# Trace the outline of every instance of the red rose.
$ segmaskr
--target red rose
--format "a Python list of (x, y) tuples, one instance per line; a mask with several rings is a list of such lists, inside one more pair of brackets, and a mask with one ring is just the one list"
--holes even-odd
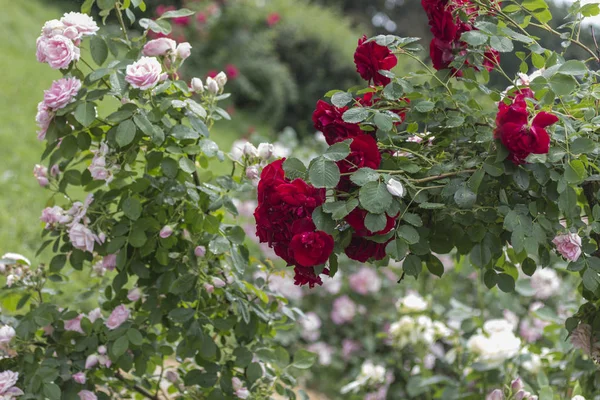
[(270, 27), (272, 27), (280, 22), (281, 18), (279, 14), (274, 12), (269, 14), (266, 19), (267, 25)]
[[(320, 276), (316, 275), (313, 268), (296, 267), (294, 270), (295, 274), (294, 279), (294, 284), (298, 286), (309, 285), (310, 288), (312, 288), (316, 285), (322, 285), (323, 283)], [(321, 274), (329, 275), (329, 270), (325, 268)]]
[(323, 264), (328, 260), (333, 250), (334, 245), (334, 241), (332, 236), (322, 231), (315, 231), (311, 232), (306, 232), (295, 234), (290, 243), (290, 252), (293, 258), (295, 265), (303, 267), (311, 267)]
[(318, 100), (316, 109), (313, 114), (312, 118), (315, 129), (323, 133), (328, 144), (331, 145), (337, 142), (360, 135), (363, 132), (357, 124), (348, 123), (343, 121), (342, 116), (344, 112), (348, 110), (348, 107), (339, 108), (329, 104), (326, 101)]
[(390, 217), (386, 215), (387, 221), (385, 228), (377, 232), (373, 232), (367, 229), (365, 225), (365, 218), (367, 214), (366, 210), (355, 208), (345, 219), (348, 224), (354, 229), (355, 235), (361, 237), (365, 236), (382, 235), (387, 233), (393, 229), (396, 221), (395, 218)]
[(239, 76), (239, 72), (238, 68), (234, 65), (233, 64), (229, 64), (225, 66), (225, 72), (229, 80), (233, 80), (237, 78)]
[(350, 153), (344, 160), (337, 162), (341, 173), (351, 172), (364, 167), (368, 167), (373, 169), (377, 169), (381, 162), (381, 155), (375, 139), (367, 134), (361, 134), (361, 135), (354, 137), (350, 146)]
[(421, 0), (421, 3), (429, 19), (430, 30), (436, 39), (447, 41), (455, 40), (458, 29), (458, 27), (455, 22), (455, 18), (452, 14), (452, 9), (447, 6), (446, 2), (438, 0)]
[(494, 133), (495, 138), (500, 139), (510, 153), (510, 159), (516, 164), (522, 164), (529, 154), (545, 154), (549, 152), (550, 137), (545, 128), (557, 122), (559, 118), (554, 115), (546, 112), (541, 112), (537, 114), (529, 125), (529, 119), (530, 115), (527, 109), (526, 97), (532, 97), (531, 91), (527, 88), (515, 96), (510, 105), (500, 102), (496, 122), (497, 127)]
[(380, 260), (386, 257), (385, 248), (388, 243), (378, 243), (356, 236), (354, 236), (350, 244), (345, 250), (345, 254), (351, 259), (361, 262), (365, 262), (370, 259)]
[(376, 85), (380, 85), (384, 86), (390, 83), (391, 79), (384, 76), (379, 73), (380, 70), (390, 70), (397, 65), (397, 57), (392, 53), (388, 47), (379, 45), (374, 41), (366, 42), (368, 37), (364, 36), (358, 42), (358, 46), (354, 55), (354, 60), (358, 72), (363, 79), (370, 82), (371, 80)]

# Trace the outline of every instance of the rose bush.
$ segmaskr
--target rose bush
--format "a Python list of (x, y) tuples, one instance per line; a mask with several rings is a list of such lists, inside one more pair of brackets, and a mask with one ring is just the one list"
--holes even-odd
[[(329, 91), (330, 102), (319, 101), (312, 119), (316, 129), (322, 131), (330, 147), (308, 164), (288, 156), (281, 166), (287, 179), (300, 179), (303, 185), (326, 190), (326, 199), (310, 215), (316, 229), (335, 238), (328, 262), (314, 266), (312, 284), (334, 278), (339, 268), (338, 256), (343, 253), (353, 260), (386, 265), (391, 261), (402, 262), (401, 280), (421, 275), (424, 265), (432, 275), (441, 277), (445, 271), (439, 255), (451, 254), (477, 268), (479, 279), (487, 288), (512, 293), (524, 276), (549, 275), (558, 264), (568, 260), (567, 270), (580, 276), (577, 292), (588, 301), (566, 319), (566, 331), (595, 342), (599, 334), (597, 301), (600, 297), (600, 179), (597, 100), (597, 74), (592, 67), (600, 60), (597, 49), (589, 48), (578, 40), (577, 33), (583, 17), (600, 13), (598, 5), (572, 5), (570, 22), (557, 31), (547, 24), (552, 17), (544, 0), (497, 2), (473, 0), (422, 0), (424, 11), (429, 17), (435, 38), (429, 46), (436, 72), (420, 61), (418, 39), (382, 36), (360, 41), (355, 58), (358, 73), (367, 81), (366, 87)], [(565, 60), (562, 54), (544, 48), (528, 30), (532, 26), (552, 33), (563, 39), (563, 48), (579, 46), (590, 56), (588, 60)], [(406, 57), (421, 63), (422, 70), (404, 75), (390, 70), (395, 63), (389, 57)], [(500, 53), (513, 53), (522, 61), (520, 75), (511, 79), (502, 68)], [(501, 92), (486, 87), (490, 74), (505, 76), (507, 89)], [(481, 324), (484, 340), (474, 341), (473, 347), (486, 348), (491, 333)], [(348, 300), (343, 302), (342, 322), (355, 313)], [(588, 356), (599, 359), (596, 347), (583, 347)], [(264, 198), (258, 197), (258, 208), (263, 207)], [(257, 219), (257, 230), (262, 229), (262, 221)], [(540, 388), (547, 395), (552, 389)], [(536, 289), (543, 293), (544, 283)], [(378, 370), (372, 364), (366, 370)]]
[[(258, 156), (245, 155), (235, 162), (232, 173), (221, 176), (212, 173), (213, 167), (227, 157), (209, 137), (212, 124), (230, 117), (218, 104), (225, 99), (226, 74), (222, 73), (204, 83), (196, 78), (194, 84), (179, 79), (178, 70), (193, 49), (186, 43), (147, 42), (148, 30), (169, 30), (169, 19), (190, 17), (190, 10), (168, 11), (158, 20), (142, 19), (136, 22), (133, 10), (144, 11), (144, 1), (86, 1), (82, 5), (82, 13), (69, 13), (45, 24), (37, 43), (38, 60), (60, 71), (64, 76), (50, 85), (38, 107), (38, 136), (47, 146), (34, 172), (37, 181), (51, 192), (46, 209), (40, 210), (43, 229), (41, 251), (48, 249), (53, 255), (49, 263), (36, 265), (16, 253), (6, 253), (0, 260), (0, 273), (5, 277), (2, 304), (0, 397), (37, 399), (182, 398), (191, 399), (268, 398), (275, 392), (294, 399), (295, 373), (311, 366), (314, 355), (301, 349), (292, 356), (273, 340), (279, 329), (289, 329), (302, 312), (287, 305), (287, 300), (245, 277), (246, 269), (257, 263), (244, 244), (245, 231), (234, 223), (239, 213), (234, 203), (235, 197), (254, 189), (244, 170), (258, 163)], [(94, 5), (100, 8), (100, 16), (118, 21), (120, 30), (101, 30), (88, 14)], [(125, 21), (138, 23), (145, 31), (142, 36), (128, 31)], [(68, 291), (78, 301), (66, 304), (55, 294)], [(69, 281), (73, 278), (86, 282), (81, 293)], [(302, 237), (300, 247), (308, 246), (313, 237)], [(261, 160), (265, 162), (272, 156), (262, 151)], [(91, 59), (85, 56), (81, 49), (90, 48)]]

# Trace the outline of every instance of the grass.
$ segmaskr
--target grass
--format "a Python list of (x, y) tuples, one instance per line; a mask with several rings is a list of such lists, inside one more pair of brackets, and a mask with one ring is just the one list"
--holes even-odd
[[(3, 72), (0, 79), (0, 182), (2, 189), (0, 196), (0, 256), (5, 252), (17, 252), (33, 259), (39, 246), (42, 227), (39, 217), (50, 194), (38, 185), (32, 174), (34, 165), (39, 162), (45, 145), (37, 140), (35, 118), (37, 103), (41, 100), (44, 90), (48, 88), (53, 80), (60, 77), (60, 73), (43, 64), (38, 63), (35, 57), (35, 42), (45, 21), (60, 17), (64, 10), (57, 5), (49, 5), (50, 1), (34, 0), (22, 1), (0, 0), (0, 34), (7, 39), (0, 42), (0, 67)], [(237, 138), (245, 135), (252, 126), (265, 135), (270, 133), (266, 124), (249, 115), (238, 112), (233, 115), (233, 121), (219, 121), (210, 136), (225, 151), (229, 150), (232, 142)], [(210, 168), (216, 173), (225, 173), (230, 170), (230, 166), (222, 164)]]

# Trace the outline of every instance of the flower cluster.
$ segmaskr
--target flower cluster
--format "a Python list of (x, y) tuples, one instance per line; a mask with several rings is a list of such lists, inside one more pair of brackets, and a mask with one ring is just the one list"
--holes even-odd
[(74, 101), (82, 86), (82, 82), (77, 78), (71, 77), (69, 78), (62, 78), (52, 83), (51, 87), (44, 92), (44, 99), (38, 105), (37, 110), (36, 121), (38, 125), (38, 139), (43, 140), (52, 121), (57, 111), (65, 107)]
[(496, 120), (496, 129), (494, 133), (495, 138), (500, 140), (510, 153), (510, 159), (516, 164), (523, 164), (526, 158), (531, 154), (547, 154), (550, 147), (550, 137), (545, 128), (558, 122), (558, 117), (553, 114), (545, 112), (539, 112), (532, 119), (528, 107), (526, 99), (534, 99), (534, 94), (529, 88), (521, 89), (511, 100), (511, 104), (506, 104), (503, 100), (499, 104), (499, 108)]
[(521, 347), (521, 341), (514, 333), (514, 327), (509, 321), (502, 319), (488, 320), (484, 323), (483, 328), (469, 338), (467, 345), (468, 350), (475, 356), (476, 360), (490, 366), (499, 366), (505, 361), (514, 357), (518, 354)]
[(402, 349), (408, 346), (431, 346), (438, 340), (449, 337), (453, 332), (441, 321), (433, 321), (430, 317), (423, 315), (414, 316), (404, 315), (398, 321), (391, 324), (388, 333), (391, 345), (396, 348)]
[(69, 67), (71, 62), (79, 60), (80, 56), (80, 51), (79, 46), (83, 37), (95, 35), (99, 29), (95, 21), (89, 16), (85, 14), (75, 12), (65, 13), (61, 20), (53, 20), (46, 22), (42, 29), (41, 35), (37, 40), (37, 51), (36, 55), (39, 62), (48, 63), (51, 68), (58, 69), (65, 69)]
[(99, 146), (98, 150), (92, 151), (94, 156), (90, 165), (87, 169), (90, 171), (91, 175), (94, 180), (102, 180), (109, 184), (114, 178), (114, 173), (118, 171), (121, 167), (117, 164), (112, 164), (107, 161), (107, 157), (110, 151), (109, 147), (105, 142), (101, 142)]
[[(316, 284), (322, 284), (321, 278), (316, 274), (313, 267), (323, 265), (328, 259), (333, 249), (334, 244), (332, 236), (322, 231), (317, 230), (312, 219), (312, 213), (314, 209), (324, 203), (325, 197), (324, 190), (315, 188), (299, 178), (294, 180), (287, 179), (282, 167), (284, 159), (269, 164), (263, 169), (258, 187), (258, 206), (254, 214), (257, 227), (257, 235), (262, 243), (267, 243), (274, 249), (276, 254), (287, 262), (295, 267), (295, 282), (299, 285), (308, 284), (312, 287)], [(328, 269), (322, 270), (327, 275)]]
[(376, 365), (370, 360), (364, 362), (361, 367), (361, 371), (357, 377), (356, 380), (342, 387), (341, 392), (343, 394), (356, 392), (362, 388), (371, 388), (383, 385), (386, 380), (386, 369), (381, 365)]
[[(431, 31), (434, 37), (430, 44), (430, 55), (435, 69), (440, 70), (449, 68), (456, 58), (466, 56), (467, 52), (467, 43), (461, 40), (461, 35), (466, 32), (477, 30), (473, 24), (479, 12), (476, 6), (473, 5), (470, 0), (421, 0), (421, 3), (429, 19), (429, 23)], [(495, 49), (487, 48), (483, 55), (483, 65), (489, 72), (493, 69), (495, 65), (499, 63), (499, 54)], [(468, 17), (468, 22), (462, 21), (458, 14), (461, 9)], [(458, 69), (452, 68), (454, 74), (458, 76), (462, 76), (462, 72)], [(465, 59), (465, 66), (470, 65)]]
[(0, 274), (6, 277), (6, 287), (12, 287), (18, 284), (29, 286), (35, 284), (42, 272), (39, 268), (35, 270), (31, 268), (31, 262), (25, 257), (19, 254), (13, 253), (5, 253), (0, 259)]
[[(531, 393), (525, 390), (524, 387), (523, 381), (518, 377), (511, 382), (510, 389), (509, 398), (519, 400), (538, 400), (538, 396)], [(500, 389), (495, 389), (486, 396), (486, 400), (505, 400), (506, 398), (503, 391)]]
[(104, 243), (105, 239), (104, 233), (100, 232), (98, 234), (91, 230), (90, 225), (91, 221), (87, 214), (87, 212), (94, 199), (92, 194), (89, 194), (84, 202), (75, 201), (69, 210), (65, 210), (59, 206), (48, 207), (43, 210), (40, 220), (46, 224), (44, 228), (48, 230), (67, 229), (70, 242), (75, 248), (92, 253), (96, 243), (100, 245)]

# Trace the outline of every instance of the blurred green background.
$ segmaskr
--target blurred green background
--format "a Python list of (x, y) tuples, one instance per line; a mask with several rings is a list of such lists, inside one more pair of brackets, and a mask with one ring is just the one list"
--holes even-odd
[[(428, 26), (418, 0), (186, 0), (147, 0), (148, 8), (145, 16), (155, 17), (166, 6), (192, 8), (197, 15), (174, 26), (173, 37), (179, 41), (187, 40), (193, 45), (193, 55), (186, 63), (184, 74), (188, 79), (194, 76), (204, 77), (212, 71), (226, 70), (230, 76), (228, 88), (234, 95), (228, 106), (234, 120), (218, 123), (212, 137), (227, 152), (233, 141), (256, 132), (263, 136), (273, 138), (286, 127), (291, 127), (308, 140), (313, 140), (311, 116), (316, 101), (327, 91), (349, 87), (360, 82), (353, 63), (353, 54), (358, 38), (363, 34), (391, 34), (423, 37), (422, 44), (426, 47), (429, 40)], [(0, 252), (18, 252), (32, 258), (39, 245), (42, 228), (39, 217), (49, 194), (39, 186), (31, 173), (43, 150), (43, 144), (36, 139), (35, 117), (37, 104), (42, 98), (43, 92), (61, 73), (35, 61), (35, 41), (45, 21), (60, 17), (64, 11), (79, 10), (80, 0), (32, 0), (22, 1), (0, 0), (0, 31), (4, 40), (0, 42), (1, 91), (0, 98), (0, 180), (2, 187), (0, 198)], [(554, 26), (560, 25), (566, 13), (565, 6), (554, 5)], [(518, 70), (518, 60), (503, 57), (505, 70), (514, 71)], [(412, 68), (403, 60), (399, 60), (398, 71)], [(558, 48), (560, 44), (547, 39), (547, 47)], [(569, 57), (580, 57), (576, 49), (572, 49)], [(583, 40), (590, 42), (590, 33), (586, 31)]]

